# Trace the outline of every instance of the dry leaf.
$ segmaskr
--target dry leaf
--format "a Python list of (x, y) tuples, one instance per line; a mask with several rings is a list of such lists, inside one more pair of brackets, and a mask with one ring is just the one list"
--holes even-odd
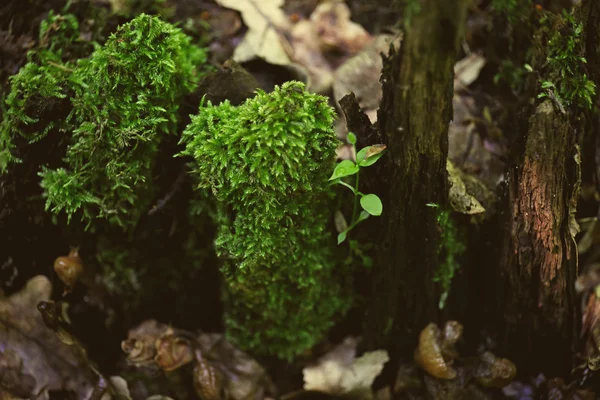
[(466, 186), (460, 176), (460, 172), (453, 164), (450, 160), (447, 160), (448, 180), (450, 184), (449, 197), (450, 204), (455, 211), (468, 215), (477, 214), (485, 212), (485, 208), (481, 204), (474, 196), (467, 192)]
[(101, 400), (131, 400), (131, 396), (129, 390), (127, 382), (122, 377), (118, 376), (113, 376), (109, 378), (111, 388), (115, 393), (105, 393), (101, 398)]
[(219, 5), (239, 11), (248, 30), (244, 38), (235, 50), (233, 58), (240, 63), (252, 60), (257, 57), (276, 65), (287, 65), (291, 63), (288, 53), (285, 48), (287, 44), (282, 34), (289, 31), (290, 23), (285, 13), (280, 9), (285, 0), (215, 0)]
[(328, 51), (333, 50), (342, 52), (345, 54), (355, 54), (371, 42), (372, 38), (368, 32), (360, 25), (350, 20), (350, 9), (344, 2), (336, 1), (330, 1), (328, 2), (323, 2), (317, 6), (311, 15), (310, 18), (320, 39), (320, 45), (323, 51)]
[(292, 27), (290, 34), (290, 38), (291, 46), (293, 50), (291, 56), (293, 61), (303, 66), (306, 70), (308, 77), (307, 87), (312, 91), (320, 93), (324, 93), (330, 88), (333, 81), (333, 75), (334, 69), (321, 50), (320, 42), (320, 38), (314, 24), (309, 20), (301, 20)]
[(193, 354), (192, 345), (188, 339), (180, 337), (170, 328), (155, 341), (156, 355), (154, 359), (161, 369), (166, 372), (172, 371), (192, 361), (194, 357)]
[(17, 354), (22, 364), (20, 373), (34, 377), (35, 385), (32, 395), (39, 393), (39, 399), (48, 399), (48, 390), (66, 390), (75, 392), (78, 399), (87, 399), (91, 394), (97, 378), (86, 367), (86, 361), (81, 359), (79, 348), (62, 343), (55, 333), (46, 327), (41, 315), (37, 309), (37, 304), (41, 301), (49, 301), (53, 286), (45, 276), (36, 276), (28, 281), (26, 285), (22, 290), (7, 298), (0, 299), (0, 349), (10, 349)]
[[(334, 98), (337, 102), (344, 96), (351, 92), (354, 93), (362, 110), (366, 112), (372, 112), (377, 110), (382, 96), (382, 92), (381, 85), (379, 81), (383, 64), (380, 53), (388, 54), (390, 44), (393, 40), (396, 50), (400, 44), (400, 38), (395, 38), (391, 35), (380, 35), (357, 54), (344, 62), (335, 72), (333, 78), (333, 84)], [(373, 118), (370, 117), (372, 123), (376, 122), (376, 113), (373, 113)]]
[[(275, 389), (272, 382), (261, 365), (247, 354), (228, 342), (222, 334), (208, 334), (202, 333), (197, 336), (189, 332), (173, 329), (154, 320), (147, 320), (134, 329), (129, 331), (128, 339), (122, 342), (122, 348), (128, 355), (128, 360), (131, 364), (141, 367), (150, 367), (160, 365), (166, 371), (180, 366), (187, 362), (192, 350), (196, 355), (194, 377), (196, 388), (200, 387), (202, 393), (219, 393), (226, 393), (226, 399), (237, 400), (247, 400), (261, 398), (267, 393), (274, 393)], [(211, 381), (210, 376), (218, 376), (221, 381), (216, 385)]]
[(355, 359), (357, 339), (350, 337), (324, 356), (314, 365), (303, 369), (304, 381), (304, 389), (308, 391), (317, 391), (337, 395), (352, 393), (363, 399), (373, 398), (371, 386), (382, 370), (384, 365), (389, 359), (387, 352), (383, 350), (368, 352)]
[(264, 398), (266, 393), (274, 394), (275, 388), (271, 380), (262, 366), (255, 360), (246, 353), (236, 347), (225, 339), (223, 335), (214, 333), (210, 334), (201, 333), (197, 338), (198, 345), (204, 359), (219, 368), (225, 374), (225, 389), (229, 399), (236, 400), (247, 400)]
[(457, 62), (454, 67), (455, 79), (455, 90), (471, 85), (478, 77), (481, 70), (486, 65), (486, 59), (482, 55), (476, 54), (472, 54)]
[[(290, 32), (292, 52), (290, 56), (294, 62), (300, 64), (308, 71), (309, 77), (308, 87), (311, 91), (325, 93), (336, 80), (334, 73), (343, 63), (373, 41), (373, 39), (365, 29), (350, 20), (350, 10), (344, 2), (325, 2), (316, 7), (309, 20), (302, 20), (295, 24)], [(381, 67), (378, 68), (373, 86), (377, 86), (375, 91), (379, 90), (378, 80)], [(351, 68), (354, 73), (356, 68)], [(376, 58), (380, 59), (377, 53)], [(368, 75), (372, 75), (369, 71)]]

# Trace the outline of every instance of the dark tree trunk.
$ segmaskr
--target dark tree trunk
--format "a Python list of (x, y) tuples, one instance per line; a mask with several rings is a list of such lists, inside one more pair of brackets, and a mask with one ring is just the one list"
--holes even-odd
[[(590, 134), (585, 114), (574, 105), (563, 112), (557, 100), (543, 99), (528, 107), (521, 113), (517, 143), (513, 152), (512, 165), (507, 172), (508, 194), (504, 209), (504, 235), (498, 267), (500, 287), (499, 315), (504, 317), (496, 320), (496, 325), (502, 333), (503, 353), (516, 363), (522, 372), (534, 374), (542, 371), (551, 375), (566, 376), (575, 363), (580, 327), (580, 312), (574, 286), (578, 271), (577, 247), (574, 238), (576, 231), (575, 214), (581, 180), (581, 146), (584, 136)], [(588, 1), (582, 3), (578, 13), (588, 38), (584, 56), (588, 59), (590, 70), (598, 70), (598, 34), (596, 21), (600, 10), (598, 2)], [(544, 60), (547, 46), (542, 43), (534, 43), (534, 59)], [(531, 82), (532, 94), (540, 92), (538, 77)], [(591, 76), (598, 86), (598, 72), (592, 72)], [(538, 61), (535, 70), (543, 70), (543, 61)], [(538, 31), (534, 37), (544, 36)]]
[(384, 203), (384, 215), (379, 221), (381, 238), (377, 255), (373, 294), (365, 325), (366, 348), (391, 348), (393, 356), (412, 353), (417, 334), (428, 322), (437, 319), (437, 295), (433, 279), (438, 263), (439, 232), (436, 220), (436, 211), (426, 205), (433, 202), (445, 208), (447, 201), (447, 174), (446, 169), (448, 126), (452, 117), (453, 69), (465, 22), (468, 0), (425, 0), (420, 2), (422, 11), (411, 17), (399, 53), (393, 51), (384, 62), (383, 80), (383, 97), (378, 116), (379, 133), (388, 150), (385, 162), (378, 170), (384, 173), (370, 176)]

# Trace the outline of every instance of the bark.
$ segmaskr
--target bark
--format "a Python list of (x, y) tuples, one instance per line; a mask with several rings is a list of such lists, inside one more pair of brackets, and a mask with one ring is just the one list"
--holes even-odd
[(369, 348), (389, 347), (393, 356), (411, 354), (419, 331), (437, 316), (437, 295), (432, 276), (438, 266), (439, 234), (435, 211), (426, 203), (436, 203), (445, 208), (447, 201), (447, 174), (446, 169), (448, 125), (452, 117), (453, 69), (465, 22), (468, 0), (439, 1), (425, 0), (420, 2), (422, 11), (412, 17), (399, 52), (392, 51), (384, 62), (383, 81), (383, 97), (378, 116), (379, 133), (388, 150), (384, 162), (370, 177), (371, 184), (382, 198), (384, 205), (384, 214), (378, 221), (380, 235), (371, 303), (365, 322), (365, 345)]
[[(546, 99), (526, 109), (521, 118), (521, 136), (513, 160), (513, 165), (507, 173), (508, 193), (504, 217), (504, 234), (499, 267), (501, 290), (498, 315), (505, 317), (500, 319), (503, 349), (506, 355), (520, 367), (521, 372), (538, 373), (542, 371), (551, 375), (567, 375), (575, 362), (574, 358), (577, 350), (580, 314), (574, 288), (578, 266), (574, 216), (581, 182), (580, 149), (587, 128), (582, 111), (574, 107), (563, 113), (557, 103)], [(588, 19), (597, 17), (599, 11), (597, 2), (584, 2), (579, 10), (587, 30), (598, 30)], [(597, 68), (597, 41), (587, 41), (586, 55), (593, 67)], [(589, 32), (588, 37), (598, 37), (596, 32)], [(598, 85), (597, 73), (591, 76)], [(536, 50), (544, 50), (544, 46), (537, 46)]]
[(577, 318), (574, 284), (577, 274), (577, 253), (573, 233), (570, 229), (579, 189), (580, 173), (579, 162), (579, 144), (581, 137), (566, 116), (562, 115), (549, 99), (536, 106), (533, 116), (529, 117), (522, 161), (511, 168), (508, 174), (509, 193), (504, 249), (500, 271), (505, 278), (504, 315), (505, 329), (504, 342), (508, 357), (524, 368), (564, 375), (565, 370), (548, 370), (550, 364), (567, 369), (571, 364), (576, 336)]

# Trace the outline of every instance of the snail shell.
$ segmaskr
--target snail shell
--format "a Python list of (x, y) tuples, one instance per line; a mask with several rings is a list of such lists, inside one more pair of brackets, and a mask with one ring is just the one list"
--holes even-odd
[(83, 272), (83, 266), (78, 247), (71, 248), (70, 253), (66, 256), (57, 257), (54, 263), (54, 269), (60, 280), (66, 285), (63, 295), (71, 291)]
[(195, 353), (196, 357), (196, 365), (194, 369), (193, 376), (194, 386), (197, 393), (203, 400), (222, 400), (225, 398), (224, 391), (225, 382), (223, 373), (214, 365), (205, 359), (204, 359), (200, 350), (196, 349)]
[[(458, 339), (462, 331), (462, 326), (457, 323), (450, 326), (446, 325), (446, 332), (449, 336), (447, 342), (436, 324), (430, 322), (421, 332), (419, 338), (419, 343), (414, 355), (415, 362), (425, 371), (434, 377), (441, 379), (452, 379), (456, 378), (457, 374), (456, 370), (451, 367), (452, 359), (456, 358), (459, 354), (453, 349), (453, 345)], [(445, 360), (444, 354), (448, 355)]]

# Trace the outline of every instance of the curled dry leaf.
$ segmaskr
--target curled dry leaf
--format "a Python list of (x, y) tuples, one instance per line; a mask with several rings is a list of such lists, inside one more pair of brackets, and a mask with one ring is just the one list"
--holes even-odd
[(461, 173), (459, 169), (455, 167), (453, 163), (448, 158), (447, 162), (448, 180), (450, 184), (449, 195), (449, 200), (452, 207), (455, 211), (468, 215), (477, 214), (485, 212), (485, 208), (481, 204), (478, 199), (469, 193), (468, 192), (464, 182), (461, 178)]
[(204, 400), (222, 400), (228, 398), (227, 394), (225, 392), (225, 378), (221, 369), (217, 366), (204, 359), (200, 350), (196, 349), (195, 354), (196, 364), (194, 368), (193, 375), (194, 388), (199, 396)]
[(336, 395), (353, 393), (363, 398), (373, 398), (371, 387), (372, 383), (382, 370), (384, 365), (389, 359), (387, 352), (382, 350), (364, 353), (361, 357), (355, 359), (358, 340), (355, 338), (349, 337), (331, 351), (319, 359), (316, 364), (303, 369), (304, 381), (304, 389), (308, 391), (316, 391)]
[(414, 355), (415, 362), (424, 370), (431, 375), (440, 379), (453, 379), (457, 377), (457, 372), (452, 366), (453, 361), (458, 358), (458, 354), (454, 347), (455, 343), (461, 338), (463, 328), (461, 324), (456, 321), (447, 321), (443, 334), (435, 323), (428, 324), (420, 333), (418, 346)]
[(155, 342), (156, 354), (154, 359), (161, 369), (166, 372), (172, 371), (192, 361), (194, 357), (193, 354), (192, 345), (189, 340), (176, 335), (173, 329), (169, 328), (166, 332), (161, 335)]
[(510, 360), (503, 358), (497, 358), (490, 352), (484, 352), (480, 357), (481, 364), (476, 373), (475, 380), (481, 385), (487, 387), (494, 387), (501, 388), (509, 384), (514, 378), (517, 372), (516, 367)]
[(147, 367), (158, 366), (167, 372), (191, 361), (195, 363), (193, 380), (197, 393), (205, 399), (217, 399), (246, 400), (264, 398), (266, 393), (275, 393), (274, 385), (260, 364), (248, 355), (231, 344), (220, 334), (206, 334), (202, 333), (196, 336), (189, 332), (174, 330), (154, 320), (148, 320), (129, 332), (128, 339), (122, 342), (122, 348), (128, 354), (127, 358), (129, 363), (139, 367)]
[[(22, 290), (7, 298), (0, 298), (0, 349), (10, 349), (19, 355), (21, 366), (20, 371), (15, 371), (22, 376), (28, 375), (34, 377), (35, 383), (32, 393), (38, 395), (38, 399), (47, 399), (49, 390), (64, 390), (73, 391), (79, 399), (88, 399), (97, 378), (87, 367), (87, 360), (83, 360), (79, 348), (75, 346), (70, 346), (62, 342), (53, 331), (47, 328), (36, 306), (40, 302), (49, 300), (53, 288), (50, 282), (45, 276), (36, 276), (28, 281), (26, 285)], [(8, 372), (4, 371), (3, 376)]]
[(54, 269), (60, 280), (65, 284), (64, 295), (71, 291), (83, 273), (83, 265), (82, 260), (79, 254), (79, 247), (75, 247), (70, 249), (70, 253), (66, 256), (57, 257), (54, 263)]
[[(210, 333), (202, 333), (197, 336), (197, 344), (203, 358), (204, 362), (212, 364), (219, 371), (221, 371), (224, 377), (224, 393), (226, 393), (228, 399), (239, 400), (262, 399), (268, 393), (274, 395), (275, 391), (274, 385), (264, 369), (260, 364), (246, 353), (236, 347), (224, 338), (222, 334)], [(196, 358), (198, 361), (198, 354)]]
[(155, 344), (158, 338), (169, 329), (167, 325), (159, 323), (155, 320), (148, 320), (128, 332), (128, 338), (121, 343), (121, 348), (127, 355), (127, 359), (128, 363), (137, 367), (151, 366), (155, 364), (155, 358), (157, 353)]

